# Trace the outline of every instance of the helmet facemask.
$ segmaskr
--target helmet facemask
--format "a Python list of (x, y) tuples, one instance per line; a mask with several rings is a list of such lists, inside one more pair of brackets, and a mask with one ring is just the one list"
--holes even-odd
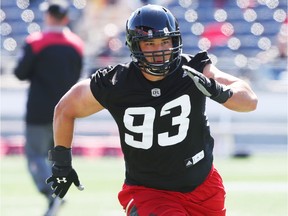
[(137, 42), (139, 47), (138, 51), (132, 51), (131, 55), (133, 59), (136, 63), (138, 67), (142, 69), (142, 71), (143, 71), (156, 76), (162, 76), (172, 72), (173, 68), (175, 71), (178, 61), (179, 63), (179, 59), (178, 57), (181, 53), (181, 47), (183, 46), (178, 47), (180, 46), (173, 47), (167, 50), (161, 50), (145, 52), (142, 52), (139, 46), (139, 41)]

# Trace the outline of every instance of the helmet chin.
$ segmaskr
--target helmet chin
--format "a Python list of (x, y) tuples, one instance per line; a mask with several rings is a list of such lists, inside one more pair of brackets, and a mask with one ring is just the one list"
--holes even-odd
[[(133, 52), (132, 54), (132, 58), (136, 66), (140, 68), (143, 72), (156, 76), (165, 76), (169, 74), (175, 70), (179, 64), (180, 63), (180, 59), (181, 49), (177, 47), (178, 48), (173, 48), (170, 50), (162, 50), (147, 52), (144, 53), (140, 51), (141, 52)], [(151, 62), (146, 59), (148, 58), (161, 60), (158, 62)]]
[(149, 66), (147, 65), (143, 67), (143, 71), (149, 74), (156, 76), (166, 76), (169, 72), (169, 65), (164, 63), (165, 64), (149, 64)]
[(164, 63), (149, 63), (146, 61), (139, 61), (135, 62), (134, 60), (134, 64), (142, 71), (148, 74), (155, 76), (166, 76), (172, 74), (178, 67), (180, 63), (180, 59), (178, 58), (173, 60), (169, 60)]

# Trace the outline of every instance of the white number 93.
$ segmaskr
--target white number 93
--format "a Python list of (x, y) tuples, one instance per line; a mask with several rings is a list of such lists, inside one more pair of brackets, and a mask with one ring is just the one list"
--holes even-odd
[[(142, 140), (139, 141), (132, 135), (125, 133), (125, 142), (130, 146), (137, 148), (144, 149), (148, 149), (152, 147), (153, 141), (154, 129), (153, 131), (154, 124), (154, 120), (156, 116), (156, 110), (152, 107), (131, 107), (126, 109), (123, 120), (126, 128), (130, 131), (137, 134), (142, 134)], [(190, 121), (188, 117), (191, 110), (191, 106), (190, 99), (188, 95), (184, 95), (165, 104), (161, 109), (160, 113), (160, 117), (170, 114), (170, 110), (174, 108), (179, 106), (181, 107), (181, 111), (180, 115), (176, 116), (171, 116), (172, 120), (172, 126), (179, 126), (177, 135), (169, 136), (169, 132), (159, 133), (158, 136), (158, 144), (163, 147), (177, 144), (184, 140), (187, 135), (188, 130)], [(143, 125), (134, 125), (135, 115), (139, 115), (143, 116)]]

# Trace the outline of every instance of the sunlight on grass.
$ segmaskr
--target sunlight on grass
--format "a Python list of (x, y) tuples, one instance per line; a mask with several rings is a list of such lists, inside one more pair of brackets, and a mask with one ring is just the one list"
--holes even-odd
[[(227, 216), (253, 216), (257, 215), (266, 216), (286, 216), (288, 212), (287, 207), (287, 158), (285, 154), (282, 155), (256, 155), (246, 159), (224, 158), (219, 158), (215, 159), (215, 165), (221, 174), (223, 178), (227, 193), (226, 203), (227, 209)], [(59, 216), (75, 215), (100, 216), (125, 216), (124, 211), (118, 202), (117, 195), (122, 185), (124, 178), (124, 163), (122, 158), (108, 158), (98, 159), (92, 158), (74, 157), (73, 164), (79, 175), (80, 180), (85, 187), (84, 191), (78, 191), (73, 185), (66, 196), (66, 202), (60, 212)], [(22, 156), (16, 156), (1, 158), (1, 203), (0, 216), (36, 216), (43, 215), (47, 207), (46, 201), (36, 190), (26, 169), (26, 162)]]

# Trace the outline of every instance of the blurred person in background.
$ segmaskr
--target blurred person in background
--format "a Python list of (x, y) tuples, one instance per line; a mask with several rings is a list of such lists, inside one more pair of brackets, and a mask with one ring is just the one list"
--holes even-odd
[(16, 76), (19, 80), (28, 80), (30, 84), (28, 96), (26, 115), (25, 144), (25, 154), (27, 159), (29, 171), (39, 192), (47, 198), (49, 203), (48, 209), (45, 215), (50, 216), (55, 215), (63, 200), (51, 198), (52, 192), (50, 185), (45, 184), (45, 180), (51, 175), (51, 163), (47, 159), (47, 151), (54, 147), (52, 125), (54, 108), (59, 100), (79, 79), (81, 74), (83, 57), (83, 41), (66, 26), (69, 24), (69, 3), (63, 0), (54, 0), (56, 1), (43, 2), (38, 9), (44, 11), (44, 28), (42, 32), (35, 32), (27, 37), (19, 60), (14, 72)]
[(276, 80), (282, 80), (287, 84), (288, 75), (287, 66), (287, 61), (288, 35), (288, 18), (286, 18), (286, 19), (281, 25), (278, 33), (276, 37), (276, 43), (278, 51), (278, 55), (271, 59), (272, 65), (273, 66), (271, 69), (272, 73), (272, 78)]
[(288, 39), (288, 18), (286, 18), (284, 22), (281, 25), (279, 31), (277, 35), (277, 45), (279, 52), (279, 58), (287, 59)]
[(208, 56), (207, 52), (200, 52), (195, 55), (182, 54), (182, 39), (177, 20), (169, 10), (159, 5), (147, 5), (137, 9), (130, 17), (126, 24), (126, 42), (131, 52), (132, 61), (127, 63), (99, 69), (88, 79), (82, 80), (75, 85), (64, 95), (55, 108), (53, 125), (55, 148), (48, 153), (50, 160), (54, 162), (52, 169), (52, 176), (47, 179), (47, 183), (51, 182), (54, 189), (54, 197), (63, 198), (73, 182), (80, 191), (84, 189), (72, 164), (72, 144), (75, 119), (88, 116), (105, 109), (109, 111), (118, 125), (122, 150), (124, 154), (125, 166), (125, 179), (122, 190), (118, 193), (118, 199), (128, 216), (180, 216), (197, 215), (222, 216), (226, 215), (225, 200), (225, 191), (221, 177), (213, 165), (213, 148), (214, 144), (205, 110), (207, 97), (229, 109), (240, 112), (247, 112), (255, 110), (257, 106), (257, 97), (251, 88), (245, 81), (221, 71), (214, 66)]

